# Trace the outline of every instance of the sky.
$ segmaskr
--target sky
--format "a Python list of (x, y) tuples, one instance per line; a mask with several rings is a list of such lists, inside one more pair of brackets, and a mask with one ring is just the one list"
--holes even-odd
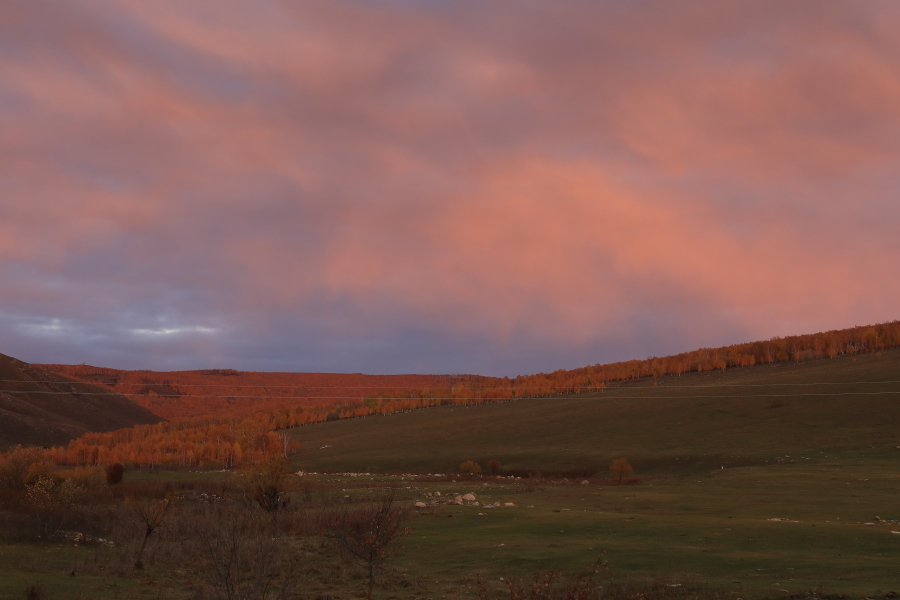
[(30, 362), (173, 370), (219, 367), (263, 371), (527, 374), (900, 319), (900, 4), (894, 1), (720, 0), (277, 0), (204, 2), (192, 0), (6, 0), (0, 8), (0, 352)]

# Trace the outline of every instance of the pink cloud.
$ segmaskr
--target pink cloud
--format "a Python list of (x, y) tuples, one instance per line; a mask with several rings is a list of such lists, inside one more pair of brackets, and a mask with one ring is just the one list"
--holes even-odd
[[(261, 353), (313, 355), (327, 347), (343, 347), (317, 369), (448, 370), (480, 371), (486, 356), (459, 349), (484, 344), (495, 372), (524, 372), (565, 355), (577, 364), (897, 318), (891, 300), (898, 291), (896, 175), (892, 168), (900, 157), (900, 47), (892, 33), (900, 13), (892, 4), (687, 3), (543, 3), (439, 4), (300, 2), (253, 7), (112, 1), (70, 4), (53, 16), (24, 2), (0, 21), (0, 34), (11, 41), (0, 52), (0, 184), (0, 332), (37, 355), (43, 346), (25, 335), (49, 318), (67, 319), (82, 337), (101, 333), (105, 344), (132, 344), (135, 362), (143, 355), (127, 331), (216, 331), (188, 349), (242, 364)], [(387, 363), (371, 362), (371, 339), (399, 345)], [(431, 364), (401, 350), (406, 343), (436, 348)], [(521, 350), (524, 339), (545, 351)]]

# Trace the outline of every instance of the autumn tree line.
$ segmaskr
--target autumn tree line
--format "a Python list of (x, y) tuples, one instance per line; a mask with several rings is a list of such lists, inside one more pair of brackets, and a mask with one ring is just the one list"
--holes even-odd
[(900, 346), (900, 320), (876, 325), (713, 348), (704, 348), (680, 354), (509, 378), (470, 376), (381, 376), (322, 374), (248, 373), (226, 370), (179, 372), (123, 371), (85, 366), (45, 365), (41, 368), (124, 393), (169, 421), (106, 433), (88, 433), (65, 446), (45, 450), (49, 461), (68, 466), (122, 463), (131, 466), (168, 466), (198, 468), (227, 468), (263, 462), (273, 457), (286, 456), (297, 450), (283, 430), (331, 420), (375, 416), (448, 404), (473, 404), (601, 389), (614, 382), (793, 361), (803, 361), (878, 351)]

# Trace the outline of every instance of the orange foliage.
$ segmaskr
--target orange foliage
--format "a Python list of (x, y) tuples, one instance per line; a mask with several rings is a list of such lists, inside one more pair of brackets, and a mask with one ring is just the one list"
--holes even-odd
[(187, 467), (231, 467), (247, 463), (257, 463), (295, 451), (280, 430), (330, 420), (378, 415), (446, 404), (468, 404), (602, 389), (608, 382), (748, 366), (756, 364), (806, 360), (875, 351), (900, 346), (900, 321), (882, 324), (694, 351), (667, 357), (637, 360), (517, 377), (513, 379), (475, 376), (425, 375), (389, 376), (239, 372), (230, 370), (169, 372), (124, 371), (79, 365), (38, 365), (45, 369), (80, 380), (103, 385), (127, 396), (169, 421), (106, 433), (91, 433), (47, 453), (61, 465), (98, 465), (118, 462), (129, 465), (179, 465)]

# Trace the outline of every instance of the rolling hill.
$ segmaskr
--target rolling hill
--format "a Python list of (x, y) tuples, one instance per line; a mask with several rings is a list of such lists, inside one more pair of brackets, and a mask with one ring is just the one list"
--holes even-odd
[(224, 369), (161, 372), (145, 370), (123, 370), (85, 365), (46, 364), (37, 366), (48, 371), (100, 386), (127, 396), (154, 413), (169, 420), (207, 416), (244, 415), (258, 411), (275, 411), (288, 405), (318, 406), (326, 413), (357, 406), (363, 398), (393, 398), (399, 396), (410, 397), (410, 391), (440, 398), (467, 396), (470, 385), (482, 387), (487, 383), (501, 381), (496, 378), (466, 375), (377, 375), (334, 373), (249, 372)]
[(64, 445), (69, 441), (89, 432), (105, 432), (136, 425), (159, 423), (161, 418), (123, 396), (111, 392), (107, 389), (78, 382), (70, 378), (41, 369), (0, 353), (0, 452), (18, 444), (42, 446)]
[[(85, 367), (79, 376), (107, 383), (105, 390), (143, 395), (142, 401), (189, 412), (232, 406), (233, 414), (203, 414), (106, 433), (90, 433), (46, 455), (60, 465), (124, 463), (136, 485), (197, 477), (221, 487), (241, 475), (220, 470), (276, 457), (297, 443), (290, 465), (309, 474), (294, 480), (296, 501), (368, 498), (390, 486), (405, 502), (422, 501), (396, 564), (399, 573), (424, 586), (415, 597), (469, 598), (472, 592), (462, 574), (475, 574), (504, 588), (503, 579), (522, 581), (551, 570), (576, 577), (602, 558), (600, 578), (641, 583), (652, 582), (686, 592), (697, 581), (719, 598), (893, 598), (900, 586), (895, 566), (900, 556), (900, 431), (900, 350), (897, 324), (774, 340), (517, 379), (454, 381), (451, 390), (425, 388), (401, 398), (398, 380), (364, 388), (322, 380), (267, 379), (267, 374), (114, 372)], [(610, 460), (624, 456), (635, 467), (634, 479), (619, 487), (609, 474)], [(460, 462), (474, 460), (487, 472), (488, 461), (499, 460), (503, 477), (459, 475)], [(479, 504), (449, 505), (444, 499), (463, 492), (476, 492)]]
[(786, 459), (819, 461), (822, 456), (852, 456), (862, 461), (878, 458), (900, 459), (900, 349), (798, 362), (788, 362), (620, 382), (602, 390), (477, 405), (450, 406), (328, 423), (291, 430), (300, 447), (294, 465), (308, 471), (457, 473), (461, 462), (474, 459), (484, 468), (489, 460), (499, 460), (508, 474), (551, 473), (562, 477), (607, 476), (611, 459), (626, 456), (640, 477), (772, 464)]
[[(686, 440), (714, 439), (742, 423), (772, 421), (769, 416), (792, 414), (781, 403), (806, 407), (815, 423), (821, 406), (866, 400), (874, 414), (892, 415), (900, 340), (900, 322), (896, 322), (691, 351), (675, 355), (505, 378), (464, 375), (415, 375), (379, 376), (356, 374), (257, 373), (228, 370), (165, 372), (117, 370), (80, 365), (40, 365), (45, 369), (130, 398), (171, 421), (115, 433), (92, 433), (76, 440), (53, 456), (65, 464), (80, 464), (89, 458), (139, 465), (171, 465), (226, 468), (283, 454), (294, 446), (285, 430), (326, 422), (341, 422), (339, 427), (303, 429), (296, 443), (345, 431), (357, 439), (308, 464), (330, 469), (447, 471), (466, 459), (497, 460), (517, 469), (580, 473), (597, 470), (607, 458), (598, 449), (622, 455), (633, 440), (649, 434), (655, 440), (683, 434)], [(837, 372), (859, 373), (858, 364), (878, 361), (880, 388), (862, 380), (831, 381)], [(647, 453), (645, 445), (627, 453), (646, 464), (683, 458)], [(408, 421), (410, 412), (429, 407), (428, 416)], [(380, 429), (370, 424), (390, 415), (392, 426)], [(689, 424), (717, 424), (710, 432)], [(556, 431), (555, 445), (546, 442), (551, 431)], [(382, 435), (387, 445), (382, 450), (376, 442)], [(762, 401), (768, 410), (754, 416)], [(784, 421), (789, 427), (802, 427), (800, 422)]]

